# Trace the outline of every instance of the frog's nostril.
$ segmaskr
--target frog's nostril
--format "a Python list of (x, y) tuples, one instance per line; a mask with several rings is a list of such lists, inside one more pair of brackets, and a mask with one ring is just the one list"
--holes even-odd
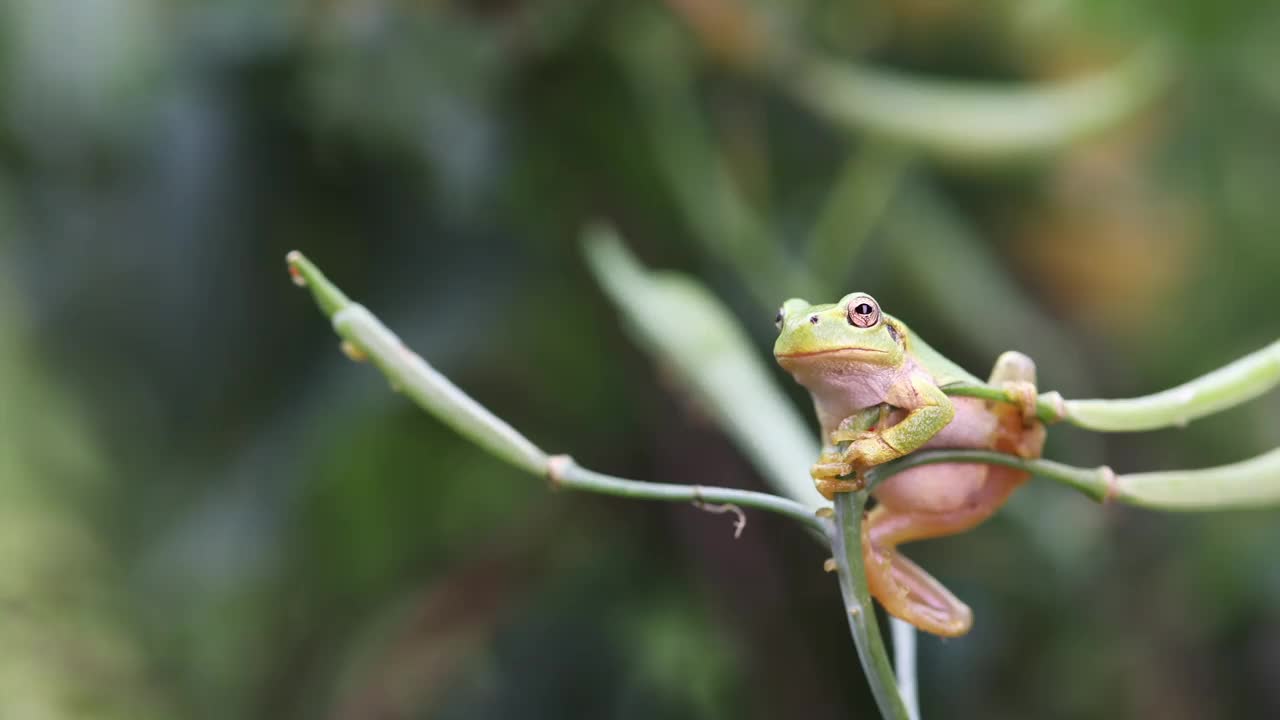
[(819, 322), (819, 318), (817, 315), (814, 315), (810, 316), (809, 321), (812, 324), (816, 324)]

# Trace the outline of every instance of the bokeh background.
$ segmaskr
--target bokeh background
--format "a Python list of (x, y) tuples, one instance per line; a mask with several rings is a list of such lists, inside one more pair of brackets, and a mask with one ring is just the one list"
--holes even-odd
[[(756, 513), (737, 542), (726, 519), (683, 508), (558, 493), (480, 453), (340, 354), (327, 324), (284, 274), (283, 254), (298, 247), (458, 383), (549, 450), (572, 452), (584, 465), (632, 477), (763, 488), (756, 471), (626, 332), (584, 262), (577, 236), (588, 219), (609, 218), (645, 263), (694, 275), (730, 307), (767, 360), (777, 302), (794, 293), (820, 301), (862, 288), (980, 376), (1002, 349), (1021, 348), (1040, 362), (1042, 385), (1072, 397), (1140, 395), (1187, 379), (1280, 337), (1280, 74), (1280, 5), (1242, 0), (1110, 3), (1102, 0), (481, 1), (6, 0), (0, 17), (0, 718), (830, 718), (875, 716), (820, 549), (792, 524)], [(909, 551), (973, 606), (978, 624), (963, 640), (920, 640), (925, 718), (1280, 717), (1280, 516), (1268, 511), (1176, 516), (1096, 505), (1061, 488), (1033, 483), (980, 530)], [(1154, 43), (1165, 72), (1100, 130), (1055, 147), (958, 157), (831, 116), (803, 92), (803, 57), (945, 79), (1028, 87), (1106, 72)], [(1048, 457), (1131, 470), (1202, 466), (1245, 458), (1280, 443), (1280, 398), (1273, 396), (1179, 430), (1107, 438), (1055, 428)], [(806, 400), (780, 371), (775, 377), (806, 413)], [(906, 124), (912, 106), (876, 106)]]

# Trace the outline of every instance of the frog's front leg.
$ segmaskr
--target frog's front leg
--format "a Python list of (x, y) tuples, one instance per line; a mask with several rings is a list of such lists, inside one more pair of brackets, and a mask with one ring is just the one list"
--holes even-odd
[[(829, 501), (834, 501), (835, 493), (859, 491), (864, 487), (861, 479), (848, 480), (842, 479), (855, 471), (855, 467), (844, 459), (845, 452), (833, 445), (829, 445), (824, 448), (818, 461), (811, 469), (811, 475), (815, 482), (816, 489)], [(845, 418), (841, 425), (846, 430), (854, 428), (860, 431), (873, 427), (878, 423), (883, 423), (889, 411), (887, 404), (867, 408), (856, 414)]]
[(861, 430), (856, 416), (846, 419), (831, 435), (832, 444), (849, 443), (841, 455), (841, 461), (856, 469), (878, 465), (899, 458), (920, 448), (954, 418), (955, 410), (950, 400), (926, 374), (912, 373), (907, 382), (891, 391), (887, 399), (887, 404), (908, 410), (907, 415), (894, 425), (886, 427), (880, 424), (871, 430)]

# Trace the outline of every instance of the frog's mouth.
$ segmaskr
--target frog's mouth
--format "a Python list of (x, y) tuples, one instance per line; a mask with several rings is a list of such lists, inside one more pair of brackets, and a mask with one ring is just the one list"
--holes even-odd
[(782, 365), (812, 360), (827, 361), (833, 360), (856, 361), (877, 364), (883, 364), (889, 360), (889, 353), (882, 349), (852, 346), (815, 351), (783, 353), (774, 355)]
[(861, 347), (852, 346), (848, 347), (834, 347), (829, 350), (815, 350), (811, 352), (784, 352), (776, 357), (780, 360), (798, 360), (804, 357), (818, 357), (826, 355), (832, 355), (844, 357), (857, 357), (861, 355), (888, 355), (888, 351), (873, 347)]

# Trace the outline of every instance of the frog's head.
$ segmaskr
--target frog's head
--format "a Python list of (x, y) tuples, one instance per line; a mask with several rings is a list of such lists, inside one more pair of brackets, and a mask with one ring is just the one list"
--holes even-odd
[(812, 305), (801, 299), (786, 300), (775, 319), (780, 332), (774, 348), (775, 357), (784, 368), (793, 373), (798, 370), (823, 370), (837, 373), (854, 372), (871, 367), (897, 367), (903, 363), (905, 352), (902, 340), (903, 329), (894, 325), (895, 321), (882, 313), (876, 300), (866, 293), (851, 293), (834, 304)]

